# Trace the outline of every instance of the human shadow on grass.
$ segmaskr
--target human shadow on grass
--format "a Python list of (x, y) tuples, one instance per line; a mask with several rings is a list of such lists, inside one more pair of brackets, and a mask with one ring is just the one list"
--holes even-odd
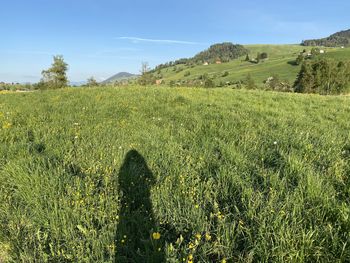
[(119, 191), (121, 196), (120, 201), (121, 208), (119, 212), (119, 220), (115, 237), (116, 254), (115, 255), (115, 262), (165, 262), (165, 257), (163, 249), (164, 245), (162, 239), (158, 233), (159, 229), (159, 225), (156, 221), (153, 212), (152, 204), (150, 198), (150, 188), (155, 182), (153, 174), (148, 167), (146, 162), (142, 155), (137, 150), (132, 150), (127, 153), (120, 171), (118, 179), (119, 187)]

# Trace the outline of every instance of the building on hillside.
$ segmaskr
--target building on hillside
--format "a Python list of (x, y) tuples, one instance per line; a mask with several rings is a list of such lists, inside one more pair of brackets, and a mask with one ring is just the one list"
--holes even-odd
[(215, 64), (216, 63), (217, 64), (221, 64), (222, 63), (221, 60), (216, 60)]
[(156, 81), (156, 85), (158, 85), (162, 84), (163, 80), (161, 79), (157, 79)]
[(204, 62), (203, 65), (206, 66), (210, 64), (208, 62)]
[(326, 51), (321, 49), (320, 52), (320, 54), (324, 54), (325, 52)]

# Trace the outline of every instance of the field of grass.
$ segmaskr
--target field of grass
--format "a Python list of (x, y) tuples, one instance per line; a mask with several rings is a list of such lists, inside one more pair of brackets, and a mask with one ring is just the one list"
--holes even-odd
[(0, 103), (0, 261), (9, 262), (350, 262), (350, 97), (307, 95), (225, 89), (149, 88), (131, 87), (130, 88), (76, 89), (1, 95)]
[[(177, 65), (175, 71), (173, 66), (162, 70), (161, 72), (167, 84), (172, 80), (184, 80), (195, 79), (204, 74), (208, 73), (210, 77), (214, 77), (216, 82), (225, 82), (229, 81), (234, 82), (244, 79), (247, 74), (250, 74), (259, 86), (262, 86), (264, 81), (268, 78), (276, 74), (283, 80), (287, 80), (291, 84), (293, 84), (301, 67), (292, 64), (300, 52), (305, 49), (311, 50), (311, 47), (306, 47), (298, 45), (246, 45), (245, 47), (249, 50), (251, 58), (255, 58), (258, 52), (260, 53), (265, 52), (269, 54), (269, 59), (258, 64), (244, 61), (245, 57), (222, 64), (211, 64), (206, 66), (202, 65), (196, 66), (192, 68), (184, 65)], [(350, 59), (350, 48), (343, 49), (337, 48), (321, 48), (326, 50), (328, 57), (333, 57), (337, 59)], [(222, 77), (224, 71), (228, 71), (229, 75), (225, 77)], [(184, 76), (186, 72), (190, 72), (189, 76)], [(183, 71), (176, 72), (180, 67)]]

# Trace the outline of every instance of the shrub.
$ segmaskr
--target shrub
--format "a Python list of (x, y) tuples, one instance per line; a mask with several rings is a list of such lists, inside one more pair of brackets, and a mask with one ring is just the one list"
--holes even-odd
[(260, 54), (259, 59), (267, 59), (268, 58), (268, 54), (265, 52), (264, 52)]
[(209, 78), (205, 80), (204, 83), (204, 88), (211, 88), (215, 87), (215, 84), (213, 80)]
[(292, 85), (291, 87), (290, 83), (286, 80), (281, 81), (278, 75), (273, 75), (273, 76), (268, 78), (265, 82), (266, 85), (269, 90), (279, 91), (286, 92), (292, 92), (293, 90)]
[(226, 71), (222, 74), (222, 77), (225, 77), (229, 75), (229, 73), (230, 72)]
[(244, 83), (247, 89), (255, 89), (257, 86), (254, 80), (251, 75), (252, 74), (247, 74), (246, 79), (245, 77)]

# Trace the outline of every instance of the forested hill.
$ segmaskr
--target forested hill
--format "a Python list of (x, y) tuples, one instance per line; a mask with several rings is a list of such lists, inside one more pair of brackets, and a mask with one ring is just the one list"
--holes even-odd
[(246, 49), (243, 45), (235, 44), (228, 42), (221, 43), (212, 45), (207, 49), (197, 54), (191, 58), (184, 58), (174, 61), (169, 62), (158, 66), (155, 68), (159, 69), (180, 64), (185, 64), (190, 65), (207, 63), (224, 62), (228, 62), (234, 59), (236, 59), (249, 53), (248, 49)]
[(346, 46), (350, 46), (350, 28), (349, 30), (341, 31), (334, 34), (326, 38), (308, 40), (304, 40), (301, 45), (308, 46), (320, 46), (333, 47)]
[(227, 62), (231, 60), (236, 59), (244, 55), (248, 54), (248, 50), (243, 46), (238, 44), (235, 44), (237, 45), (227, 42), (219, 44), (215, 44), (209, 47), (208, 49), (201, 52), (194, 56), (192, 59), (195, 63), (208, 62), (217, 62), (215, 61)]

